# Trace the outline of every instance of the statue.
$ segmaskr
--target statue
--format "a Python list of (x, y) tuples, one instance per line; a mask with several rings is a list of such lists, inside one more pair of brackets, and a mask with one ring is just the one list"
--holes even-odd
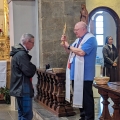
[(80, 15), (81, 13), (80, 17), (80, 21), (82, 21), (86, 23), (87, 25), (88, 23), (88, 12), (85, 5), (83, 4), (81, 4), (81, 8)]

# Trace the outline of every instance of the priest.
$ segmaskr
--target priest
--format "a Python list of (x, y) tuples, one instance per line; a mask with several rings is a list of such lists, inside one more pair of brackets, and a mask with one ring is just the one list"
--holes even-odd
[(93, 82), (95, 74), (95, 63), (96, 57), (97, 43), (96, 39), (93, 34), (92, 34), (88, 32), (86, 23), (82, 21), (81, 21), (77, 23), (76, 23), (74, 28), (74, 32), (77, 38), (76, 39), (72, 44), (69, 44), (65, 35), (62, 35), (61, 40), (61, 45), (69, 54), (69, 56), (66, 69), (66, 100), (69, 101), (70, 101), (70, 84), (72, 81), (73, 93), (73, 107), (81, 108), (80, 109), (80, 120), (94, 120), (94, 101), (92, 87)]

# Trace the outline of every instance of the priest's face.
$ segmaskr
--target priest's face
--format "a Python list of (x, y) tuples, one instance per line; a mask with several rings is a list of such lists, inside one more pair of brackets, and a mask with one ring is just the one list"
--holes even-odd
[(77, 38), (79, 38), (83, 36), (87, 31), (83, 23), (84, 22), (80, 22), (76, 24), (74, 28), (74, 32)]

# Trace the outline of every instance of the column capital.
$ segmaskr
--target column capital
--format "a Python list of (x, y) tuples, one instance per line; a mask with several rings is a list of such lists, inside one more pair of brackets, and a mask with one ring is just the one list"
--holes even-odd
[(34, 0), (7, 0), (8, 1), (8, 5), (11, 1), (36, 1)]

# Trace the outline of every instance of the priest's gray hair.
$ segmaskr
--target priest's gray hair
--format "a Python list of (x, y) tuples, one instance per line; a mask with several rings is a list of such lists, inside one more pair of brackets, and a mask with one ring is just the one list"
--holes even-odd
[(80, 22), (82, 23), (82, 27), (86, 29), (88, 28), (87, 24), (84, 22)]
[(77, 23), (76, 22), (76, 26), (79, 26), (79, 28), (83, 28), (87, 29), (87, 24), (85, 22), (81, 21)]
[(22, 35), (20, 40), (21, 44), (23, 44), (28, 41), (31, 41), (31, 38), (35, 38), (34, 37), (32, 34), (26, 33)]

